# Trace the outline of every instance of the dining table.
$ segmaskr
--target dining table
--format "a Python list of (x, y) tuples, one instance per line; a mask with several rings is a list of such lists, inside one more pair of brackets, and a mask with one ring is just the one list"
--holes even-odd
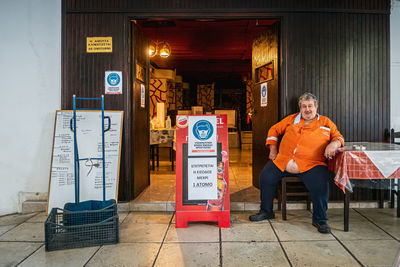
[(350, 142), (345, 144), (343, 151), (337, 153), (335, 157), (328, 161), (328, 167), (330, 171), (334, 172), (335, 176), (335, 184), (344, 192), (344, 231), (349, 231), (349, 215), (350, 197), (354, 187), (361, 186), (368, 188), (372, 188), (379, 189), (379, 207), (383, 209), (383, 188), (397, 191), (397, 217), (400, 217), (400, 203), (398, 179), (400, 178), (400, 145), (388, 143), (362, 142)]
[(157, 129), (150, 129), (150, 156), (152, 160), (152, 170), (155, 170), (155, 159), (156, 161), (156, 166), (159, 167), (159, 148), (165, 148), (169, 149), (171, 165), (171, 169), (174, 170), (174, 166), (175, 148), (176, 144), (175, 143), (175, 128), (169, 128), (171, 129), (163, 128)]

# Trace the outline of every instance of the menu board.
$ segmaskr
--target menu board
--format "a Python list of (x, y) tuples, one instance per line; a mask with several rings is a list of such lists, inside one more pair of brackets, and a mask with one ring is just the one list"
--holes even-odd
[[(93, 200), (103, 200), (103, 165), (102, 160), (93, 158), (102, 158), (102, 134), (101, 111), (76, 111), (76, 135), (79, 158), (84, 160), (79, 160), (80, 194), (80, 201)], [(73, 111), (56, 111), (52, 158), (49, 185), (47, 209), (48, 214), (53, 207), (63, 208), (65, 203), (71, 202), (75, 201), (74, 147), (74, 132), (71, 130)], [(118, 191), (120, 156), (123, 113), (122, 111), (105, 111), (104, 115), (105, 117), (104, 124), (105, 130), (110, 126), (109, 130), (105, 132), (105, 171), (106, 193), (106, 200), (111, 199), (117, 200)]]

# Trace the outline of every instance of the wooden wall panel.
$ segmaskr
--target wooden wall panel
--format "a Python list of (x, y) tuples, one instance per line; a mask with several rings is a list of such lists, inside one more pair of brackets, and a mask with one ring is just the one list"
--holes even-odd
[[(390, 124), (389, 52), (388, 15), (372, 14), (321, 14), (305, 13), (288, 15), (284, 21), (290, 33), (285, 36), (287, 44), (286, 65), (287, 63), (286, 81), (287, 85), (281, 93), (281, 118), (298, 111), (297, 100), (298, 96), (307, 91), (315, 94), (319, 99), (319, 113), (327, 116), (334, 121), (344, 136), (346, 141), (368, 141), (377, 142), (384, 141), (384, 131)], [(376, 193), (370, 190), (356, 189), (353, 197), (358, 200), (376, 198)], [(336, 187), (332, 186), (331, 198), (340, 199), (343, 195)]]
[(389, 128), (390, 113), (389, 104), (390, 91), (389, 84), (389, 37), (387, 33), (388, 23), (388, 16), (384, 15), (350, 14), (309, 14), (296, 14), (288, 16), (286, 22), (291, 34), (286, 34), (287, 49), (286, 60), (287, 67), (286, 78), (287, 85), (283, 92), (281, 117), (298, 111), (297, 100), (298, 96), (307, 91), (314, 93), (320, 98), (319, 112), (329, 117), (335, 122), (347, 141), (384, 141), (384, 128)]
[(376, 0), (343, 0), (339, 1), (325, 0), (304, 0), (300, 1), (296, 0), (256, 0), (248, 1), (226, 0), (223, 1), (219, 0), (214, 1), (204, 0), (183, 0), (179, 1), (163, 0), (135, 0), (137, 1), (129, 0), (68, 0), (67, 8), (71, 11), (79, 11), (92, 12), (96, 11), (115, 12), (122, 12), (127, 13), (141, 11), (146, 11), (155, 13), (162, 12), (171, 12), (175, 13), (197, 11), (238, 12), (274, 12), (274, 13), (291, 11), (295, 10), (299, 12), (311, 11), (316, 12), (331, 12), (335, 13), (346, 12), (372, 13), (387, 12), (390, 8), (390, 1)]
[[(131, 108), (126, 100), (130, 93), (128, 66), (129, 51), (127, 42), (129, 33), (126, 29), (127, 27), (125, 17), (115, 14), (68, 14), (65, 18), (66, 23), (64, 39), (65, 47), (62, 58), (63, 58), (62, 103), (62, 109), (72, 109), (72, 95), (76, 95), (82, 97), (98, 97), (104, 93), (104, 76), (106, 70), (121, 70), (123, 73), (123, 95), (105, 95), (105, 108), (108, 110), (124, 110), (123, 142), (120, 175), (119, 199), (128, 199), (130, 196), (130, 191), (131, 182), (133, 177), (131, 167), (132, 157), (132, 151), (125, 149), (131, 145), (130, 130), (131, 124), (126, 122), (131, 121)], [(101, 37), (110, 36), (113, 38), (113, 53), (86, 53), (86, 37)], [(94, 108), (96, 103), (85, 101), (85, 107)]]

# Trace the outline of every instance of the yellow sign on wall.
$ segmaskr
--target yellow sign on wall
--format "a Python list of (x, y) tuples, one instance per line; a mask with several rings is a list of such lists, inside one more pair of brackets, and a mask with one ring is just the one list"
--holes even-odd
[(111, 53), (112, 51), (112, 37), (87, 37), (87, 53)]

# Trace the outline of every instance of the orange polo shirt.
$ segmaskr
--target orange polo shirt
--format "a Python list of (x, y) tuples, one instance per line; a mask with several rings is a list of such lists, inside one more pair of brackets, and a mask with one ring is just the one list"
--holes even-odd
[(278, 146), (278, 137), (284, 134), (280, 144), (278, 155), (273, 162), (283, 173), (288, 163), (292, 158), (296, 162), (300, 172), (304, 172), (318, 165), (323, 165), (327, 166), (326, 160), (324, 153), (327, 145), (334, 140), (339, 140), (343, 147), (344, 143), (344, 139), (334, 123), (327, 117), (317, 114), (317, 118), (307, 126), (304, 125), (304, 121), (300, 112), (288, 116), (270, 128), (268, 135), (266, 144), (274, 145)]

